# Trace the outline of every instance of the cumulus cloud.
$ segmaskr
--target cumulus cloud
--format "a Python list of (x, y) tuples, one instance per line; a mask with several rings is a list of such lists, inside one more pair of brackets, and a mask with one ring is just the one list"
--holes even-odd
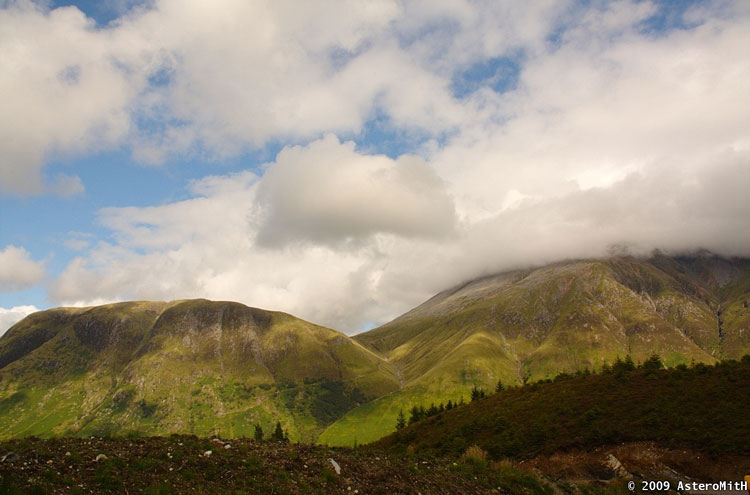
[(39, 311), (37, 308), (31, 305), (25, 305), (21, 306), (17, 306), (10, 308), (0, 308), (0, 337), (11, 327), (16, 323), (32, 313)]
[(195, 150), (220, 158), (265, 145), (271, 139), (286, 141), (315, 139), (324, 133), (357, 134), (375, 114), (385, 114), (395, 126), (430, 133), (456, 132), (471, 117), (472, 111), (452, 96), (452, 74), (479, 60), (539, 45), (565, 2), (543, 2), (522, 10), (513, 2), (402, 2), (383, 0), (363, 3), (328, 1), (239, 2), (231, 0), (210, 3), (157, 0), (133, 8), (125, 1), (122, 16), (105, 26), (99, 26), (75, 7), (46, 9), (28, 0), (13, 0), (0, 9), (0, 50), (5, 55), (0, 71), (0, 178), (0, 192), (17, 194), (70, 193), (72, 183), (50, 185), (42, 170), (46, 160), (127, 145), (137, 160), (156, 164)]
[(32, 286), (41, 282), (44, 277), (44, 263), (40, 261), (34, 261), (28, 252), (23, 248), (10, 245), (0, 251), (0, 293), (21, 290)]
[(138, 156), (157, 161), (198, 144), (221, 158), (251, 147), (260, 147), (270, 139), (305, 140), (317, 137), (324, 132), (357, 133), (374, 112), (383, 111), (398, 125), (435, 130), (459, 125), (463, 110), (451, 97), (449, 80), (434, 74), (422, 60), (399, 48), (395, 32), (404, 14), (401, 3), (391, 0), (381, 0), (365, 3), (318, 1), (306, 2), (282, 1), (270, 3), (226, 1), (220, 9), (214, 4), (161, 0), (154, 9), (122, 27), (139, 33), (170, 56), (161, 73), (166, 91), (158, 87), (149, 89), (150, 99), (142, 99), (139, 114), (144, 120), (157, 122), (162, 130), (155, 134), (151, 126), (136, 144)]
[[(709, 18), (691, 30), (677, 30), (656, 38), (639, 32), (639, 22), (645, 15), (640, 4), (631, 5), (635, 13), (625, 15), (622, 10), (628, 3), (611, 3), (617, 19), (632, 19), (611, 33), (606, 22), (584, 22), (565, 36), (563, 42), (526, 61), (520, 73), (518, 90), (486, 100), (493, 113), (514, 116), (493, 126), (480, 118), (468, 124), (460, 135), (436, 151), (429, 161), (452, 186), (459, 213), (473, 218), (488, 217), (500, 211), (511, 189), (530, 197), (551, 197), (574, 191), (578, 187), (606, 186), (634, 171), (650, 167), (655, 163), (670, 162), (675, 174), (694, 174), (697, 167), (711, 167), (711, 156), (728, 149), (743, 150), (750, 148), (750, 116), (743, 108), (750, 90), (750, 64), (742, 53), (750, 23), (747, 16), (732, 20)], [(610, 19), (611, 12), (606, 11), (596, 15)]]
[(42, 168), (47, 157), (54, 153), (65, 155), (88, 152), (117, 144), (129, 133), (130, 122), (127, 107), (137, 93), (142, 79), (140, 72), (131, 70), (135, 66), (127, 53), (117, 48), (126, 44), (115, 34), (95, 29), (94, 23), (73, 6), (47, 11), (28, 1), (17, 0), (0, 10), (0, 50), (3, 54), (3, 62), (0, 66), (0, 192), (18, 194), (56, 193), (67, 196), (81, 191), (81, 184), (77, 177), (63, 176), (51, 182), (44, 177)]
[(447, 196), (443, 182), (420, 157), (404, 155), (395, 161), (383, 155), (364, 155), (357, 153), (353, 141), (342, 144), (334, 135), (328, 136), (305, 147), (294, 147), (283, 150), (264, 175), (257, 199), (266, 210), (258, 234), (259, 244), (273, 246), (297, 240), (310, 240), (322, 242), (361, 238), (379, 232), (395, 233), (406, 237), (421, 236), (431, 237), (445, 236), (451, 232), (455, 222), (452, 200)]
[[(157, 3), (154, 9), (122, 27), (138, 33), (152, 46), (172, 55), (160, 74), (167, 91), (154, 88), (151, 100), (144, 100), (141, 112), (144, 118), (158, 122), (165, 130), (161, 133), (143, 135), (140, 146), (153, 156), (176, 151), (197, 141), (219, 155), (232, 154), (247, 146), (261, 146), (268, 138), (280, 135), (294, 137), (307, 136), (324, 128), (345, 129), (361, 122), (366, 94), (340, 104), (336, 90), (330, 83), (331, 69), (326, 63), (328, 51), (342, 44), (354, 47), (367, 35), (369, 23), (388, 22), (388, 4), (382, 2), (383, 9), (372, 8), (362, 16), (346, 15), (321, 18), (325, 11), (320, 3), (290, 4), (286, 3), (226, 2), (219, 8), (214, 4), (164, 0)], [(331, 29), (312, 31), (305, 27), (316, 19)]]

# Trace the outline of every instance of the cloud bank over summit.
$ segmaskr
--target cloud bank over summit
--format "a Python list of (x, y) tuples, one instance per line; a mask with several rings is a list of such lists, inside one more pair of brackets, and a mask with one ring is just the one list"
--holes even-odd
[[(558, 2), (380, 1), (363, 4), (340, 2), (185, 2), (160, 0), (132, 6), (116, 19), (100, 24), (75, 7), (54, 8), (25, 1), (5, 2), (0, 10), (0, 113), (0, 193), (12, 198), (43, 197), (82, 202), (113, 185), (87, 182), (81, 160), (103, 153), (121, 153), (135, 182), (157, 165), (189, 187), (151, 201), (90, 202), (91, 226), (70, 226), (68, 244), (81, 247), (74, 251), (52, 246), (55, 262), (44, 290), (49, 304), (90, 304), (113, 300), (200, 297), (237, 300), (253, 306), (282, 310), (351, 333), (394, 317), (447, 286), (487, 272), (575, 257), (602, 256), (615, 244), (640, 255), (656, 248), (677, 251), (704, 248), (726, 255), (750, 255), (750, 56), (750, 10), (744, 2)], [(29, 235), (2, 233), (0, 248), (24, 257), (28, 267), (40, 266), (47, 253), (30, 252)], [(8, 276), (1, 282), (19, 292), (45, 278), (38, 272)]]

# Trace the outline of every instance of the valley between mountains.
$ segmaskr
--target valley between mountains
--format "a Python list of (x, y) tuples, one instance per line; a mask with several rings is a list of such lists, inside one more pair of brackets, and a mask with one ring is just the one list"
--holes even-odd
[(637, 364), (657, 352), (666, 366), (736, 359), (750, 352), (750, 260), (725, 258), (704, 253), (678, 257), (657, 254), (648, 259), (619, 258), (571, 261), (483, 277), (445, 291), (382, 327), (351, 337), (280, 312), (262, 310), (237, 303), (190, 300), (167, 302), (127, 302), (88, 308), (58, 308), (32, 314), (12, 327), (0, 340), (0, 438), (76, 436), (104, 436), (189, 434), (227, 438), (252, 437), (256, 423), (269, 433), (278, 421), (293, 441), (347, 446), (371, 442), (393, 432), (399, 412), (413, 406), (469, 399), (472, 387), (493, 390), (497, 383), (516, 385), (554, 377), (559, 373), (599, 369), (629, 355)]

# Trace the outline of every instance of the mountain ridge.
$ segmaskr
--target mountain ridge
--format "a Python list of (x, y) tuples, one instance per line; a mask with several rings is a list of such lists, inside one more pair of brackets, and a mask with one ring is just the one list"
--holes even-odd
[(750, 352), (750, 260), (703, 255), (677, 257), (658, 254), (648, 259), (625, 257), (568, 261), (485, 276), (457, 284), (383, 326), (352, 337), (284, 313), (249, 307), (237, 302), (189, 299), (166, 302), (136, 301), (81, 308), (56, 308), (29, 315), (0, 338), (0, 438), (25, 435), (150, 434), (193, 433), (201, 435), (252, 436), (255, 423), (268, 430), (279, 420), (292, 439), (334, 445), (373, 442), (393, 430), (397, 414), (417, 403), (428, 404), (468, 398), (471, 388), (493, 389), (498, 381), (511, 386), (549, 378), (561, 372), (598, 369), (628, 355), (641, 362), (656, 351), (667, 365), (695, 362), (710, 364)]

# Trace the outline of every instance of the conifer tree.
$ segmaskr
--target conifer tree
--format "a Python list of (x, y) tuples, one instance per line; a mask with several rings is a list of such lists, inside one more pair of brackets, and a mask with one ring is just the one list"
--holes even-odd
[(403, 411), (403, 409), (401, 409), (397, 418), (396, 429), (399, 430), (403, 429), (406, 425), (406, 420)]
[(413, 406), (410, 411), (410, 416), (408, 424), (410, 425), (420, 420), (421, 419), (420, 414), (419, 408), (417, 406)]
[(272, 439), (276, 441), (283, 441), (284, 439), (284, 433), (280, 423), (278, 420), (274, 431), (272, 435)]
[(454, 408), (453, 402), (450, 400), (449, 399), (445, 407), (446, 410), (450, 410)]
[(497, 385), (496, 383), (495, 393), (500, 392), (504, 390), (504, 385), (503, 385), (501, 380), (498, 380)]
[(642, 364), (642, 368), (648, 370), (657, 370), (662, 369), (663, 365), (660, 358), (658, 354), (654, 353)]
[(484, 389), (478, 389), (476, 385), (475, 384), (471, 392), (471, 400), (472, 402), (485, 397), (485, 393)]
[(475, 384), (471, 391), (471, 401), (473, 402), (479, 399), (479, 391)]
[(628, 370), (633, 370), (635, 369), (635, 365), (633, 360), (629, 353), (625, 359), (625, 366), (626, 366)]
[(254, 429), (254, 439), (257, 441), (262, 441), (263, 439), (263, 431), (260, 425), (261, 424), (256, 423)]

